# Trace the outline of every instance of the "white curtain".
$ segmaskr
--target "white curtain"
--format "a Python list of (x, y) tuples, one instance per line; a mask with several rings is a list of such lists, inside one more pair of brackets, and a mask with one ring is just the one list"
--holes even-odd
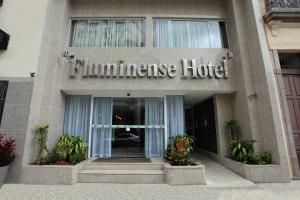
[(221, 34), (220, 29), (219, 22), (215, 21), (212, 21), (207, 24), (208, 26), (209, 37), (210, 45), (211, 48), (222, 48)]
[(167, 96), (167, 106), (168, 132), (168, 138), (173, 137), (179, 135), (183, 135), (185, 132), (185, 124), (184, 105), (184, 101), (183, 96), (175, 96), (170, 95), (172, 96)]
[(144, 19), (109, 19), (107, 20), (77, 20), (73, 22), (72, 36), (71, 45), (73, 47), (140, 47), (144, 46)]
[(145, 125), (149, 127), (145, 129), (145, 153), (146, 157), (151, 158), (155, 158), (155, 157), (159, 158), (163, 157), (164, 149), (164, 126), (163, 128), (164, 122), (164, 102), (162, 98), (145, 98)]
[(64, 117), (64, 133), (65, 133), (72, 136), (80, 136), (87, 145), (88, 143), (89, 127), (90, 117), (90, 113), (91, 97), (89, 96), (66, 96), (65, 112)]
[[(111, 152), (112, 124), (112, 117), (113, 103), (113, 99), (111, 98), (94, 98), (93, 108), (92, 131), (92, 141), (91, 156), (94, 157), (111, 157)], [(98, 125), (101, 127), (96, 127)]]
[(153, 38), (154, 36), (153, 40), (154, 44), (153, 42), (154, 47), (158, 47), (167, 48), (171, 46), (170, 44), (172, 41), (172, 36), (173, 35), (169, 34), (168, 27), (168, 20), (156, 20), (154, 21), (154, 25), (153, 29), (154, 31)]
[(186, 20), (176, 20), (156, 19), (154, 22), (153, 35), (154, 33), (154, 47), (169, 48), (222, 48), (222, 42), (220, 29), (219, 25), (219, 21), (208, 21)]

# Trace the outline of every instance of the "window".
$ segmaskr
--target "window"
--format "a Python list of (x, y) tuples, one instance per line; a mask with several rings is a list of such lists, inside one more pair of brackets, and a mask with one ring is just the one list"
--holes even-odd
[(211, 20), (207, 21), (203, 20), (181, 20), (159, 19), (154, 19), (154, 47), (171, 48), (228, 48), (228, 42), (226, 30), (226, 26), (224, 22)]
[(2, 114), (3, 114), (5, 102), (6, 96), (8, 85), (8, 81), (0, 81), (0, 123), (1, 125)]
[(141, 47), (145, 46), (144, 25), (144, 19), (137, 19), (114, 19), (92, 20), (74, 20), (72, 24), (71, 38), (70, 45), (72, 47)]
[(7, 49), (10, 37), (11, 36), (7, 34), (7, 33), (0, 29), (0, 50), (5, 50)]
[(280, 64), (282, 69), (296, 69), (300, 70), (300, 53), (280, 53), (279, 56)]

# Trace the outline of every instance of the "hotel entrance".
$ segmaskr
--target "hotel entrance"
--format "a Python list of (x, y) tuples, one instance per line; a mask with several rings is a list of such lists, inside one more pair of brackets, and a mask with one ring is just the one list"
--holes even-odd
[(90, 157), (101, 157), (105, 158), (114, 157), (162, 157), (164, 150), (165, 133), (164, 118), (164, 98), (155, 97), (139, 98), (122, 98), (100, 97), (93, 97), (92, 116), (92, 120), (90, 136)]
[(113, 97), (106, 97), (108, 96), (99, 97), (88, 95), (67, 95), (66, 100), (64, 122), (64, 133), (73, 136), (80, 136), (87, 145), (89, 157), (111, 158), (112, 157), (162, 158), (167, 144), (168, 138), (185, 133), (184, 106), (184, 95), (171, 95), (161, 96), (153, 94), (153, 96), (149, 97), (134, 96), (126, 97), (117, 94)]
[(113, 126), (112, 131), (112, 157), (145, 157), (145, 104), (145, 98), (116, 98), (113, 102), (113, 109), (112, 122)]

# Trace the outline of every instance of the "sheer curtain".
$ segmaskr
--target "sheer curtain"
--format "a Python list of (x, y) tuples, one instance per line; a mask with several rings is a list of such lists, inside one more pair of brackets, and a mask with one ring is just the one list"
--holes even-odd
[(92, 141), (91, 156), (94, 157), (111, 157), (111, 149), (112, 127), (112, 119), (113, 99), (111, 98), (94, 98), (93, 109), (92, 130)]
[(66, 96), (66, 101), (64, 119), (64, 133), (65, 133), (72, 136), (78, 136), (82, 137), (82, 138), (86, 144), (88, 144), (89, 126), (90, 117), (90, 113), (91, 97), (89, 96)]
[(145, 125), (149, 127), (145, 129), (145, 153), (146, 157), (159, 157), (157, 158), (163, 157), (164, 149), (164, 127), (163, 129), (164, 121), (164, 102), (162, 98), (145, 98)]
[(212, 21), (207, 24), (208, 26), (209, 37), (210, 45), (211, 48), (222, 48), (222, 44), (220, 31), (219, 22), (215, 21)]
[(74, 47), (140, 47), (144, 46), (144, 19), (107, 19), (105, 20), (79, 20), (73, 21), (73, 25), (71, 41), (71, 46)]
[(183, 135), (185, 132), (185, 122), (184, 109), (184, 105), (183, 96), (179, 96), (175, 95), (177, 96), (167, 96), (167, 106), (168, 132), (168, 138), (173, 137), (179, 135)]
[(155, 47), (159, 47), (166, 48), (171, 47), (172, 36), (173, 35), (169, 34), (169, 25), (168, 27), (169, 21), (167, 20), (155, 20), (154, 23), (153, 32), (154, 30), (153, 38), (154, 36), (153, 43), (154, 41), (153, 46)]
[(219, 21), (215, 21), (211, 20), (210, 21), (188, 20), (177, 20), (155, 19), (154, 22), (153, 32), (154, 36), (154, 47), (171, 48), (222, 48), (222, 42), (220, 29), (219, 25)]
[(172, 42), (172, 46), (170, 47), (181, 48), (185, 48), (190, 47), (190, 38), (189, 23), (188, 23), (185, 21), (172, 21), (171, 27), (172, 29), (172, 37), (173, 41)]

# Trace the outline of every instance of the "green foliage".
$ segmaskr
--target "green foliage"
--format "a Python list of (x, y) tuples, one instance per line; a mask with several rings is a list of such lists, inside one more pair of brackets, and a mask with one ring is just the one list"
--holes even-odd
[(245, 162), (247, 159), (248, 154), (254, 152), (253, 147), (254, 140), (250, 140), (236, 139), (238, 140), (233, 140), (229, 143), (230, 153), (231, 151), (231, 156), (236, 160), (240, 162)]
[(47, 155), (46, 157), (45, 155), (45, 161), (46, 163), (44, 164), (51, 164), (55, 163), (58, 159), (58, 157), (55, 152), (56, 151), (49, 151)]
[(272, 162), (272, 153), (270, 152), (265, 152), (261, 154), (260, 153), (261, 161), (264, 162), (266, 163), (264, 164), (271, 164)]
[(38, 157), (36, 161), (36, 164), (43, 165), (41, 164), (46, 164), (46, 159), (44, 156), (45, 151), (47, 154), (48, 152), (47, 142), (48, 138), (48, 129), (49, 125), (45, 124), (40, 124), (35, 127), (35, 138), (34, 138), (38, 145)]
[(229, 144), (231, 155), (233, 159), (246, 164), (251, 164), (260, 165), (271, 164), (272, 162), (272, 157), (271, 152), (265, 152), (261, 154), (258, 154), (254, 152), (254, 150), (253, 145), (255, 141), (253, 140), (247, 140), (239, 139), (237, 140), (232, 140)]
[(230, 136), (232, 140), (234, 140), (238, 138), (237, 130), (239, 127), (238, 122), (235, 120), (228, 120), (230, 121), (226, 121), (226, 123), (225, 128), (230, 131)]
[(193, 141), (193, 139), (191, 136), (185, 135), (181, 135), (183, 136), (178, 136), (170, 138), (165, 157), (165, 159), (169, 161), (171, 165), (197, 165), (197, 162), (189, 157), (193, 149), (192, 145)]
[(230, 130), (233, 129), (235, 129), (239, 127), (238, 124), (239, 123), (235, 120), (228, 120), (230, 121), (226, 121), (226, 126), (225, 127)]
[(63, 135), (59, 140), (56, 147), (55, 152), (55, 153), (57, 160), (62, 160), (67, 162), (71, 164), (75, 164), (85, 159), (86, 159), (87, 149), (87, 148), (82, 139), (80, 138), (82, 137), (76, 136), (77, 137), (67, 135)]
[(272, 157), (270, 152), (265, 152), (261, 154), (257, 154), (254, 152), (250, 153), (249, 152), (247, 159), (245, 163), (248, 164), (262, 165), (271, 164), (272, 160)]
[(41, 125), (38, 125), (35, 127), (35, 131), (41, 133), (46, 133), (48, 131), (49, 125), (47, 124), (39, 124)]
[(199, 164), (198, 161), (190, 158), (187, 158), (185, 164), (189, 166), (194, 166)]

